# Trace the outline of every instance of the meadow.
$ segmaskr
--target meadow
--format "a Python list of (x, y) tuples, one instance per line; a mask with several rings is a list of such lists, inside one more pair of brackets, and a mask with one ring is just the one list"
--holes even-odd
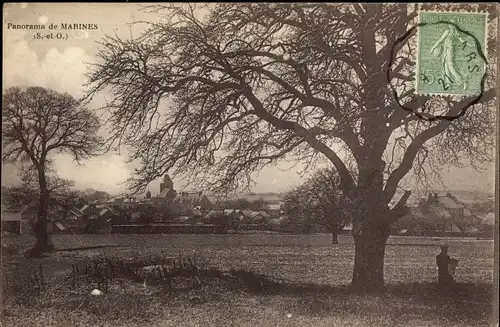
[[(490, 326), (492, 321), (493, 290), (493, 241), (455, 238), (445, 239), (414, 237), (391, 237), (386, 248), (385, 275), (388, 290), (384, 295), (373, 296), (353, 294), (348, 290), (353, 265), (354, 245), (351, 237), (343, 234), (339, 238), (340, 244), (331, 246), (331, 235), (282, 235), (266, 234), (244, 235), (170, 235), (57, 235), (52, 238), (58, 250), (47, 257), (27, 260), (22, 254), (34, 241), (28, 237), (9, 237), (4, 241), (17, 250), (19, 254), (2, 257), (3, 272), (14, 275), (41, 267), (48, 286), (44, 294), (35, 296), (38, 300), (14, 300), (14, 296), (3, 296), (2, 322), (7, 326), (31, 326), (42, 321), (44, 326), (86, 325), (103, 326), (271, 326)], [(144, 260), (156, 258), (172, 258), (178, 256), (196, 258), (197, 264), (222, 270), (237, 269), (270, 276), (289, 285), (313, 285), (316, 291), (310, 292), (304, 287), (299, 291), (251, 291), (208, 282), (202, 288), (174, 296), (161, 294), (153, 287), (130, 283), (113, 285), (108, 293), (98, 297), (89, 296), (93, 285), (83, 283), (76, 289), (68, 287), (67, 277), (74, 263), (107, 257), (131, 260)], [(438, 293), (435, 283), (437, 273), (435, 259), (443, 242), (450, 246), (449, 255), (460, 260), (455, 276), (458, 292), (452, 295)], [(193, 304), (189, 300), (194, 294), (204, 299), (201, 303)]]

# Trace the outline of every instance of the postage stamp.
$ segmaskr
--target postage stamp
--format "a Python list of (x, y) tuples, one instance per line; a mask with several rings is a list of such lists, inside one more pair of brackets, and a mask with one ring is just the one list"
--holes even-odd
[(457, 95), (466, 96), (480, 93), (482, 80), (486, 70), (486, 44), (487, 18), (486, 13), (472, 12), (431, 12), (421, 11), (419, 15), (420, 27), (418, 31), (417, 68), (416, 90), (418, 94), (441, 95)]

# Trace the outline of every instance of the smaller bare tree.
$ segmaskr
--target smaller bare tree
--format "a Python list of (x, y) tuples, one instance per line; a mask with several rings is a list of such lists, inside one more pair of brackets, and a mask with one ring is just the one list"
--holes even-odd
[(52, 250), (53, 246), (47, 230), (47, 212), (51, 190), (48, 179), (48, 174), (50, 170), (54, 153), (67, 153), (73, 156), (74, 160), (78, 163), (96, 154), (102, 142), (97, 133), (101, 124), (98, 117), (91, 111), (80, 106), (80, 103), (68, 94), (62, 94), (52, 90), (40, 87), (31, 87), (27, 88), (11, 87), (4, 92), (2, 102), (2, 141), (3, 149), (2, 158), (7, 162), (24, 165), (25, 171), (38, 182), (39, 192), (39, 197), (37, 219), (34, 229), (37, 241), (31, 252), (34, 256)]
[(294, 217), (304, 223), (312, 223), (325, 226), (332, 234), (332, 244), (338, 244), (338, 234), (349, 221), (347, 210), (349, 205), (343, 197), (339, 186), (340, 182), (339, 176), (335, 169), (331, 168), (325, 168), (317, 171), (301, 185), (293, 189), (285, 194), (284, 210), (289, 216)]

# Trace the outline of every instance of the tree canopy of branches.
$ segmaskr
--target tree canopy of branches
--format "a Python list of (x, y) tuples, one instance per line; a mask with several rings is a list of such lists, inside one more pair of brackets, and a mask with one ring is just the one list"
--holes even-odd
[(158, 222), (172, 222), (178, 215), (177, 211), (175, 206), (164, 204), (142, 204), (137, 209), (133, 210), (138, 213), (137, 223), (144, 224), (148, 224)]
[(84, 199), (90, 202), (96, 201), (106, 201), (110, 199), (111, 195), (105, 191), (101, 191), (90, 188), (89, 188), (82, 192), (82, 194)]
[[(142, 190), (147, 183), (167, 172), (193, 180), (203, 180), (211, 190), (233, 190), (251, 184), (251, 173), (289, 158), (307, 163), (306, 169), (326, 160), (337, 170), (341, 194), (349, 199), (355, 245), (355, 259), (352, 283), (359, 290), (381, 290), (384, 284), (383, 267), (385, 248), (391, 223), (406, 213), (409, 190), (402, 197), (397, 191), (401, 180), (411, 171), (422, 177), (445, 164), (461, 164), (466, 157), (475, 165), (492, 158), (494, 128), (495, 64), (489, 61), (487, 87), (480, 100), (459, 119), (430, 121), (416, 116), (414, 112), (455, 116), (471, 101), (470, 97), (434, 97), (418, 94), (413, 90), (417, 29), (413, 30), (406, 40), (395, 45), (398, 39), (417, 24), (418, 9), (439, 10), (489, 10), (489, 33), (487, 57), (495, 61), (495, 5), (333, 4), (180, 4), (146, 6), (152, 18), (163, 17), (162, 22), (152, 22), (140, 38), (127, 40), (112, 35), (103, 40), (99, 54), (100, 61), (89, 74), (88, 100), (102, 91), (111, 97), (105, 108), (110, 112), (110, 146), (127, 146), (132, 150), (130, 160), (142, 164), (131, 181), (131, 190)], [(398, 102), (391, 91), (390, 83), (398, 92)], [(401, 103), (412, 110), (402, 110)]]
[(294, 188), (285, 194), (283, 209), (289, 217), (295, 221), (324, 225), (332, 234), (332, 240), (333, 244), (337, 244), (338, 240), (337, 236), (344, 226), (350, 222), (350, 216), (346, 209), (349, 208), (349, 204), (344, 202), (348, 200), (342, 193), (339, 188), (340, 180), (335, 170), (331, 168), (327, 168), (318, 170), (302, 184)]
[(26, 185), (19, 185), (21, 186), (6, 187), (2, 187), (2, 205), (11, 208), (20, 207), (26, 205), (30, 205), (34, 201), (36, 201), (39, 197), (37, 190)]
[(98, 150), (102, 141), (97, 134), (100, 124), (99, 120), (95, 114), (80, 106), (79, 102), (69, 95), (40, 87), (30, 87), (25, 89), (18, 87), (11, 87), (4, 92), (2, 102), (2, 129), (3, 161), (24, 165), (24, 177), (28, 180), (37, 182), (39, 190), (39, 196), (37, 218), (35, 225), (36, 243), (32, 253), (37, 254), (51, 250), (53, 246), (47, 231), (47, 210), (51, 192), (64, 185), (66, 181), (49, 176), (53, 155), (59, 153), (68, 153), (78, 162), (95, 154)]
[(263, 210), (265, 210), (267, 205), (269, 203), (262, 198), (252, 201), (247, 200), (249, 199), (241, 198), (237, 198), (239, 199), (230, 200), (226, 200), (219, 203), (219, 207), (223, 209), (238, 209), (243, 210), (245, 209), (258, 211)]

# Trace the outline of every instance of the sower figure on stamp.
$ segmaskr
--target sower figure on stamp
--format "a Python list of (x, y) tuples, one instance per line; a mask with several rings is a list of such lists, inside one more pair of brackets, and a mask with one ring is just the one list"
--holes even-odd
[[(460, 44), (466, 43), (454, 25), (449, 24), (446, 29), (430, 50), (431, 54), (441, 57), (442, 64), (444, 73), (451, 81), (457, 85), (462, 85), (464, 91), (467, 87), (467, 78), (462, 73), (456, 63), (456, 53)], [(453, 19), (449, 22), (454, 23)]]
[(441, 251), (436, 257), (436, 261), (438, 268), (438, 282), (440, 286), (448, 286), (452, 285), (454, 281), (453, 275), (459, 260), (452, 258), (448, 255), (448, 245), (441, 245)]

